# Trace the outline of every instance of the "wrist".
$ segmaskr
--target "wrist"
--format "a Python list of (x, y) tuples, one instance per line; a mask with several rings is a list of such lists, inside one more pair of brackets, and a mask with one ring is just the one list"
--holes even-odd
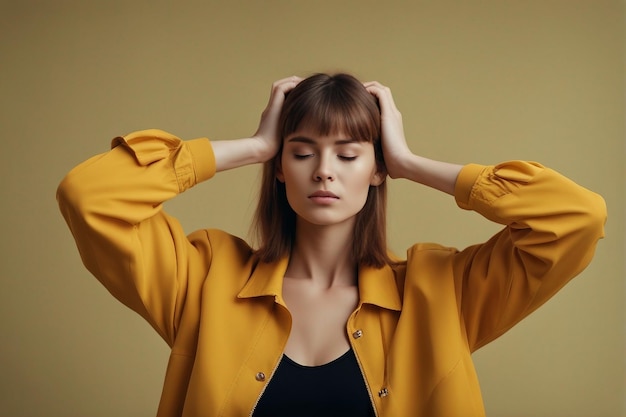
[(390, 159), (391, 163), (386, 162), (386, 166), (389, 176), (394, 179), (402, 178), (405, 179), (414, 180), (414, 168), (419, 162), (419, 157), (415, 155), (409, 151), (407, 151), (391, 158)]
[(257, 163), (263, 163), (269, 160), (275, 156), (278, 150), (276, 146), (261, 137), (255, 136), (251, 138), (251, 147), (253, 151), (256, 164)]

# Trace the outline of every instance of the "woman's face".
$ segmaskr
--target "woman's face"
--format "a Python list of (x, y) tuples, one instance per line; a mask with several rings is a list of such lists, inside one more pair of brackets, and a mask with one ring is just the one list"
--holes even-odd
[(385, 176), (377, 171), (373, 144), (369, 142), (361, 142), (342, 134), (320, 136), (312, 130), (304, 128), (298, 130), (285, 138), (280, 166), (277, 172), (277, 178), (285, 184), (287, 198), (291, 207), (300, 218), (315, 225), (331, 225), (354, 220), (355, 215), (363, 208), (371, 185), (380, 185)]

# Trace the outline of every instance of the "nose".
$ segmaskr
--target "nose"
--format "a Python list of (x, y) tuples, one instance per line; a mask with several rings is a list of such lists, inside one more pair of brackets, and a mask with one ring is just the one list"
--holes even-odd
[(319, 182), (322, 181), (334, 181), (335, 177), (332, 166), (332, 163), (329, 157), (321, 156), (315, 170), (313, 174), (314, 180)]

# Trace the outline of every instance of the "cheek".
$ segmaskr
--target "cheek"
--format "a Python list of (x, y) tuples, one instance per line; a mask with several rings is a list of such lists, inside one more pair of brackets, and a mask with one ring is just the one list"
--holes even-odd
[(300, 182), (303, 175), (302, 173), (302, 169), (298, 169), (288, 163), (283, 165), (281, 173), (282, 179), (280, 180), (288, 186), (292, 184)]
[(286, 155), (284, 151), (281, 156), (280, 165), (279, 169), (277, 169), (277, 178), (282, 182), (286, 184), (291, 183), (299, 180), (302, 175), (303, 170), (301, 164), (298, 166), (290, 155)]
[(374, 174), (374, 170), (369, 166), (365, 166), (356, 173), (350, 177), (350, 181), (346, 185), (347, 188), (351, 190), (356, 203), (357, 200), (359, 204), (364, 204), (367, 199), (370, 188)]
[(291, 206), (293, 202), (293, 198), (297, 196), (300, 190), (306, 188), (306, 175), (303, 169), (294, 166), (287, 163), (288, 164), (283, 164), (283, 168), (279, 180), (283, 182), (285, 188), (287, 199)]
[(369, 157), (367, 161), (364, 161), (362, 165), (358, 167), (358, 172), (355, 173), (354, 178), (355, 183), (357, 183), (361, 186), (368, 188), (374, 181), (377, 171), (375, 162), (372, 156), (371, 160)]

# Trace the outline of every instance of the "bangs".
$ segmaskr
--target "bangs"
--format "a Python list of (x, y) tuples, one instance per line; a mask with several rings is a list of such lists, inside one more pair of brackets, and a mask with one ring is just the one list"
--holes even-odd
[(376, 121), (374, 116), (378, 116), (378, 113), (374, 115), (370, 114), (367, 109), (357, 103), (345, 103), (336, 101), (331, 98), (326, 102), (312, 108), (306, 113), (295, 129), (307, 128), (322, 136), (343, 134), (354, 140), (366, 142), (376, 142), (378, 139), (378, 130)]
[(282, 138), (286, 137), (299, 129), (309, 129), (318, 134), (324, 136), (335, 134), (344, 134), (355, 140), (375, 143), (379, 141), (380, 123), (380, 113), (375, 99), (365, 88), (362, 84), (352, 77), (339, 75), (333, 77), (327, 76), (320, 76), (311, 78), (309, 83), (305, 80), (289, 93), (283, 108), (282, 121)]

